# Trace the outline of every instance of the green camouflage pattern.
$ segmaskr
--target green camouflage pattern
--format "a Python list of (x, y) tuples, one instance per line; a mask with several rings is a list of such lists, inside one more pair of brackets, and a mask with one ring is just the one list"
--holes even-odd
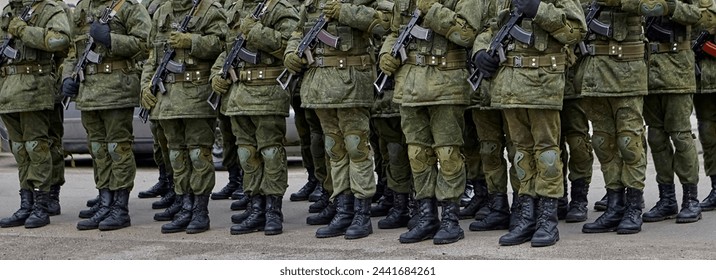
[[(284, 117), (276, 115), (268, 116), (231, 116), (233, 134), (237, 136), (238, 153), (244, 174), (243, 180), (245, 192), (251, 195), (270, 195), (283, 196), (288, 186), (288, 177), (286, 153), (283, 144), (284, 136), (286, 132), (286, 123)], [(252, 151), (252, 155), (245, 157), (246, 151)], [(272, 157), (266, 156), (275, 153)]]
[(215, 139), (216, 117), (210, 118), (168, 119), (159, 121), (168, 142), (169, 158), (173, 170), (174, 188), (175, 192), (179, 195), (187, 194), (202, 195), (209, 195), (212, 191), (215, 185), (215, 171), (211, 151)]
[(386, 117), (377, 118), (373, 117), (371, 120), (374, 134), (375, 132), (380, 139), (380, 147), (383, 157), (387, 157), (387, 164), (385, 168), (385, 173), (387, 180), (387, 187), (398, 193), (410, 193), (412, 190), (412, 175), (409, 160), (407, 154), (407, 145), (405, 142), (405, 137), (402, 132), (400, 124), (401, 120), (399, 117), (384, 118)]
[(702, 72), (701, 76), (699, 80), (697, 80), (697, 93), (706, 93), (704, 94), (716, 93), (716, 58), (712, 57), (707, 57), (699, 62)]
[(148, 0), (150, 1), (145, 0), (140, 3), (147, 9), (147, 11), (151, 18), (153, 15), (163, 3), (168, 1), (170, 0)]
[[(38, 110), (38, 111), (1, 114), (2, 120), (6, 127), (10, 143), (11, 151), (15, 159), (18, 170), (18, 176), (20, 189), (31, 190), (49, 191), (52, 178), (52, 170), (53, 166), (50, 148), (50, 138), (47, 136), (49, 128), (51, 110)], [(34, 146), (32, 142), (36, 143)]]
[[(476, 126), (477, 135), (480, 140), (480, 144), (479, 151), (481, 155), (482, 163), (482, 167), (487, 185), (488, 193), (492, 194), (500, 193), (507, 194), (508, 175), (513, 191), (518, 193), (519, 187), (519, 182), (514, 164), (507, 170), (507, 161), (512, 162), (515, 151), (509, 136), (502, 110), (484, 110), (472, 109), (472, 121)], [(505, 149), (507, 149), (508, 155), (506, 160), (504, 156)]]
[(564, 101), (563, 109), (560, 113), (561, 125), (561, 141), (562, 157), (568, 160), (563, 160), (567, 165), (568, 174), (567, 178), (572, 182), (579, 179), (583, 179), (588, 184), (591, 182), (594, 158), (591, 140), (589, 122), (584, 108), (582, 99), (570, 99)]
[(698, 124), (698, 137), (703, 149), (704, 171), (705, 175), (712, 176), (716, 175), (716, 98), (707, 94), (702, 95), (698, 94), (694, 96), (694, 107)]
[(120, 189), (127, 189), (131, 190), (134, 186), (134, 179), (136, 175), (136, 165), (131, 145), (134, 139), (132, 121), (134, 112), (133, 108), (117, 108), (119, 109), (96, 110), (82, 111), (82, 124), (85, 128), (87, 132), (90, 149), (93, 161), (94, 177), (96, 188), (101, 189), (107, 188), (113, 191)]
[[(394, 101), (394, 93), (393, 86), (386, 86), (381, 94), (376, 96), (375, 101), (371, 109), (371, 117), (376, 118), (385, 118), (400, 117), (400, 107), (399, 103)], [(388, 26), (385, 31), (389, 30), (390, 19), (392, 18), (393, 6), (394, 8), (393, 0), (382, 0), (377, 1), (376, 8), (383, 16), (387, 21), (382, 23)], [(373, 39), (373, 44), (377, 46), (375, 50), (379, 52), (386, 34), (383, 31), (382, 34), (374, 34)], [(384, 26), (380, 27), (384, 29)]]

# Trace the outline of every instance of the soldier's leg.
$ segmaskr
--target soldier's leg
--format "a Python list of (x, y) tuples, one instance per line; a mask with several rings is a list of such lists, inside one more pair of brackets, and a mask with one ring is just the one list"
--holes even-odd
[(659, 200), (653, 208), (643, 215), (644, 222), (654, 222), (675, 217), (678, 211), (678, 205), (676, 201), (674, 179), (674, 150), (665, 126), (668, 104), (669, 101), (666, 95), (654, 95), (644, 97), (644, 119), (648, 127), (648, 142), (654, 161), (654, 167), (657, 173), (656, 180), (659, 190)]
[(191, 221), (192, 217), (192, 210), (195, 199), (191, 187), (190, 179), (192, 172), (192, 166), (186, 140), (186, 132), (187, 124), (181, 119), (159, 120), (160, 125), (164, 131), (164, 134), (167, 140), (167, 145), (169, 153), (168, 159), (170, 160), (173, 173), (174, 188), (177, 198), (181, 200), (181, 209), (170, 223), (162, 225), (162, 233), (184, 232)]
[(617, 123), (617, 145), (622, 159), (623, 165), (621, 176), (621, 180), (627, 188), (626, 193), (626, 209), (623, 217), (617, 228), (617, 233), (624, 234), (641, 232), (642, 218), (643, 192), (645, 179), (646, 165), (646, 153), (644, 145), (644, 129), (641, 109), (643, 102), (642, 97), (615, 98), (613, 107), (617, 108), (615, 116)]
[(50, 118), (49, 137), (51, 142), (50, 146), (50, 150), (52, 158), (52, 176), (50, 182), (50, 186), (48, 212), (51, 215), (58, 215), (61, 213), (61, 209), (59, 201), (60, 188), (65, 182), (64, 171), (65, 173), (64, 151), (62, 141), (64, 133), (63, 119), (64, 113), (64, 107), (58, 103), (54, 105), (54, 109), (50, 114)]
[(131, 144), (134, 138), (132, 125), (134, 108), (126, 108), (122, 109), (101, 110), (102, 116), (105, 120), (107, 146), (111, 161), (110, 191), (112, 191), (114, 199), (110, 208), (110, 214), (99, 223), (99, 230), (114, 230), (124, 228), (130, 226), (130, 221), (128, 205), (129, 194), (134, 186), (134, 181), (136, 174), (136, 164)]
[(236, 138), (232, 131), (231, 122), (231, 118), (222, 114), (219, 114), (218, 119), (218, 126), (222, 139), (221, 139), (223, 148), (222, 159), (222, 166), (226, 168), (229, 174), (229, 179), (227, 184), (220, 190), (211, 194), (211, 199), (218, 200), (232, 198), (236, 194), (235, 200), (243, 196), (242, 179), (242, 173), (238, 159), (238, 155), (236, 142)]
[[(165, 164), (168, 159), (163, 155), (168, 152), (166, 146), (166, 140), (158, 120), (150, 120), (150, 129), (153, 139), (153, 158), (159, 169), (159, 177), (157, 182), (151, 187), (148, 190), (139, 192), (138, 195), (139, 198), (151, 198), (159, 196), (162, 196), (171, 190), (172, 186), (170, 186), (169, 182), (171, 175), (166, 171), (171, 169), (170, 165)], [(164, 145), (163, 145), (159, 138), (164, 138)]]
[[(465, 158), (464, 159), (466, 167), (466, 182), (464, 191), (460, 199), (460, 206), (467, 206), (478, 191), (476, 188), (486, 188), (485, 175), (483, 171), (482, 162), (480, 151), (480, 144), (481, 140), (477, 133), (476, 125), (473, 121), (473, 110), (466, 110), (464, 113), (464, 119), (465, 127), (463, 130), (463, 134), (464, 144), (461, 151)], [(483, 201), (487, 199), (485, 191), (479, 191)], [(480, 220), (487, 213), (481, 213)], [(483, 211), (487, 211), (487, 207), (484, 207)]]
[(315, 165), (313, 159), (311, 147), (312, 147), (312, 142), (310, 126), (306, 118), (306, 109), (302, 108), (300, 96), (296, 95), (291, 100), (291, 106), (294, 111), (294, 121), (300, 142), (302, 163), (308, 174), (308, 178), (307, 181), (302, 188), (300, 188), (298, 192), (291, 194), (290, 199), (292, 201), (301, 201), (308, 200), (310, 194), (315, 188), (318, 181), (315, 175)]
[(711, 181), (711, 191), (707, 197), (700, 204), (702, 211), (711, 211), (716, 209), (716, 95), (710, 94), (694, 94), (694, 107), (698, 123), (699, 140), (703, 149), (704, 171)]
[(369, 145), (373, 148), (374, 172), (377, 176), (376, 191), (371, 201), (376, 202), (383, 197), (383, 195), (387, 187), (387, 179), (386, 175), (388, 163), (387, 147), (385, 141), (381, 139), (374, 126), (372, 117), (369, 122)]
[(321, 122), (314, 109), (305, 109), (306, 120), (310, 131), (311, 140), (310, 145), (311, 153), (315, 176), (318, 181), (314, 190), (309, 197), (309, 201), (311, 201), (318, 196), (319, 200), (323, 196), (325, 201), (333, 194), (333, 186), (331, 177), (329, 160), (325, 148), (325, 138), (321, 124)]
[(273, 235), (282, 233), (283, 225), (282, 202), (283, 196), (288, 186), (288, 177), (286, 153), (283, 145), (283, 141), (286, 130), (285, 117), (273, 115), (274, 116), (254, 116), (252, 118), (256, 124), (256, 139), (263, 164), (263, 177), (261, 182), (260, 191), (266, 200), (265, 209), (265, 215), (266, 223), (263, 229), (265, 235)]
[[(408, 206), (408, 200), (411, 191), (412, 177), (410, 170), (410, 165), (407, 153), (407, 146), (405, 143), (405, 138), (400, 127), (400, 117), (392, 117), (390, 118), (373, 118), (374, 127), (377, 134), (385, 144), (388, 157), (388, 161), (386, 170), (387, 186), (392, 192), (392, 196), (389, 200), (391, 203), (386, 218), (379, 220), (378, 227), (383, 229), (405, 227), (410, 218)], [(375, 216), (376, 207), (371, 209), (371, 215)], [(389, 198), (383, 197), (387, 200)]]
[(99, 190), (100, 198), (99, 203), (86, 210), (80, 211), (79, 217), (87, 219), (79, 222), (76, 227), (80, 230), (91, 229), (97, 229), (100, 222), (106, 218), (109, 214), (111, 205), (114, 200), (113, 193), (110, 188), (111, 172), (111, 157), (109, 153), (106, 136), (107, 136), (105, 121), (100, 111), (81, 111), (81, 117), (82, 123), (88, 135), (90, 152), (93, 161), (94, 179), (96, 188)]
[(185, 137), (192, 168), (190, 179), (191, 190), (194, 196), (194, 206), (191, 221), (186, 228), (186, 232), (190, 234), (199, 233), (209, 230), (210, 224), (210, 220), (208, 214), (208, 205), (211, 193), (215, 185), (215, 169), (213, 164), (212, 149), (215, 139), (216, 118), (205, 118), (201, 119), (185, 119), (186, 131)]
[(585, 111), (582, 106), (582, 99), (576, 99), (572, 100), (565, 100), (562, 112), (562, 124), (563, 138), (567, 144), (569, 149), (569, 161), (568, 159), (569, 180), (571, 184), (569, 211), (565, 217), (567, 222), (579, 222), (587, 220), (587, 195), (593, 172), (592, 168), (594, 159), (590, 135), (589, 134), (589, 122)]
[(253, 232), (263, 229), (265, 222), (265, 198), (261, 193), (261, 182), (263, 181), (264, 173), (263, 164), (258, 146), (256, 134), (257, 128), (251, 116), (232, 116), (232, 128), (237, 139), (239, 161), (244, 171), (244, 190), (249, 202), (244, 213), (232, 215), (232, 222), (237, 223), (230, 230), (231, 234), (241, 234)]
[[(160, 165), (160, 174), (162, 170), (161, 166), (164, 166), (164, 171), (166, 174), (166, 179), (164, 180), (163, 187), (166, 191), (161, 195), (161, 199), (152, 203), (152, 209), (159, 209), (168, 208), (172, 205), (179, 202), (175, 201), (180, 198), (177, 198), (174, 188), (172, 164), (170, 160), (169, 151), (167, 144), (167, 138), (164, 130), (159, 121), (154, 121), (155, 131), (154, 137), (158, 147), (159, 151), (155, 153), (155, 160), (158, 159), (163, 161), (163, 165)], [(176, 207), (173, 209), (178, 211)]]

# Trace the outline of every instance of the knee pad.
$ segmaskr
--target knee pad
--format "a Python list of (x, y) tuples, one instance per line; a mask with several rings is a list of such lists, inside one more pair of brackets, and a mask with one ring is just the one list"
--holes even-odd
[(256, 172), (261, 165), (257, 153), (256, 147), (247, 145), (239, 145), (238, 150), (238, 154), (240, 163), (245, 173), (252, 173)]
[(389, 162), (392, 164), (396, 164), (399, 162), (399, 158), (404, 157), (406, 152), (407, 152), (402, 144), (398, 143), (392, 143), (392, 142), (387, 144), (388, 155), (389, 157)]
[(623, 159), (625, 163), (632, 164), (640, 161), (644, 154), (643, 141), (641, 137), (632, 133), (620, 133), (618, 136), (618, 147)]
[(366, 133), (354, 132), (347, 132), (344, 139), (346, 150), (350, 157), (351, 161), (358, 162), (367, 160), (370, 154), (370, 147), (368, 144), (368, 138)]
[(589, 138), (582, 135), (577, 135), (573, 136), (567, 136), (566, 141), (569, 147), (570, 156), (574, 162), (582, 162), (589, 161), (593, 159), (593, 153), (592, 146), (589, 142)]
[(128, 142), (122, 142), (118, 143), (109, 143), (107, 144), (108, 148), (108, 151), (111, 158), (113, 162), (119, 162), (128, 157), (129, 157), (133, 156), (131, 146), (132, 145)]
[(92, 157), (96, 160), (103, 160), (107, 158), (107, 147), (105, 143), (97, 142), (90, 142), (90, 150)]
[(535, 170), (533, 159), (531, 154), (530, 154), (525, 151), (520, 150), (516, 150), (515, 153), (514, 159), (513, 161), (518, 180), (522, 181), (530, 179), (533, 175)]
[(600, 132), (594, 132), (592, 139), (592, 145), (594, 153), (597, 157), (601, 163), (607, 163), (612, 161), (615, 155), (615, 149), (614, 136), (606, 133)]
[(346, 155), (346, 148), (343, 139), (334, 134), (330, 134), (326, 133), (325, 136), (325, 150), (331, 160), (335, 161), (339, 161), (343, 159)]
[(264, 169), (267, 173), (274, 174), (278, 173), (285, 168), (286, 164), (285, 163), (286, 156), (284, 147), (278, 146), (270, 146), (272, 147), (267, 147), (261, 150), (261, 153), (264, 164)]
[[(671, 144), (669, 142), (669, 136), (663, 129), (650, 127), (648, 129), (648, 144), (653, 153), (657, 153), (662, 152), (668, 149)], [(620, 141), (621, 143), (621, 138)]]
[(192, 162), (192, 166), (194, 170), (202, 171), (207, 169), (213, 165), (211, 151), (209, 148), (202, 147), (190, 149), (189, 153), (191, 162)]
[(172, 169), (174, 173), (182, 173), (186, 171), (187, 161), (186, 155), (184, 150), (169, 150), (169, 157)]
[(45, 141), (25, 141), (25, 147), (29, 158), (31, 162), (42, 162), (50, 160), (51, 156), (49, 149), (49, 143)]
[(716, 123), (709, 121), (699, 121), (698, 124), (699, 140), (702, 144), (704, 146), (708, 147), (716, 145)]
[(537, 169), (542, 173), (545, 178), (553, 178), (561, 176), (562, 162), (559, 156), (560, 153), (556, 150), (547, 150), (539, 153), (538, 158), (537, 165)]
[(671, 139), (677, 152), (683, 152), (693, 148), (694, 147), (694, 143), (695, 135), (694, 135), (690, 132), (676, 132), (670, 134)]
[(26, 164), (29, 160), (27, 151), (25, 149), (25, 142), (12, 142), (11, 149), (16, 161), (18, 165)]
[(465, 166), (463, 156), (461, 155), (459, 147), (455, 146), (442, 146), (434, 149), (440, 164), (440, 170), (442, 174), (450, 176), (458, 173), (463, 170)]
[(421, 173), (425, 171), (429, 168), (437, 163), (437, 159), (434, 152), (432, 148), (424, 146), (413, 144), (408, 144), (408, 156), (410, 163), (411, 169), (413, 173)]

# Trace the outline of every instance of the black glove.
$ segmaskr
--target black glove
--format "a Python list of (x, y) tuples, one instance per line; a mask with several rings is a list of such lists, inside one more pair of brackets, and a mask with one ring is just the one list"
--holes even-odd
[(77, 83), (74, 79), (70, 78), (65, 78), (62, 83), (62, 92), (63, 96), (70, 97), (75, 97), (78, 95), (79, 87), (79, 83)]
[(513, 5), (527, 17), (532, 18), (536, 16), (540, 2), (540, 0), (513, 0)]
[(500, 62), (498, 56), (490, 56), (484, 49), (478, 51), (472, 58), (474, 64), (478, 69), (484, 76), (486, 78), (492, 77), (497, 71), (499, 67)]
[(108, 48), (111, 47), (110, 28), (108, 24), (103, 24), (98, 21), (92, 23), (90, 30), (90, 36), (97, 42), (103, 45)]

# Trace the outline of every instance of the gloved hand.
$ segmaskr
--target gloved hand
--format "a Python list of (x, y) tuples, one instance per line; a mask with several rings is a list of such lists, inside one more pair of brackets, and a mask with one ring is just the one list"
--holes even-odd
[(339, 19), (342, 3), (337, 0), (333, 0), (335, 1), (330, 1), (325, 3), (325, 5), (323, 9), (323, 13), (328, 17), (337, 20)]
[(98, 21), (94, 21), (90, 27), (90, 36), (97, 42), (103, 45), (108, 48), (112, 47), (111, 46), (111, 40), (110, 29), (109, 24), (103, 24)]
[(540, 0), (513, 0), (513, 5), (527, 17), (529, 18), (533, 18), (536, 16), (540, 2)]
[(486, 78), (492, 77), (497, 71), (499, 67), (499, 57), (495, 56), (490, 56), (484, 49), (479, 51), (472, 57), (473, 63), (484, 76)]
[(150, 87), (145, 87), (142, 89), (141, 102), (141, 106), (146, 109), (149, 110), (153, 108), (156, 104), (158, 100), (156, 96), (154, 96), (151, 92)]
[(212, 89), (216, 92), (223, 95), (227, 93), (231, 85), (231, 82), (225, 79), (224, 79), (219, 75), (212, 77), (211, 83)]
[(400, 60), (387, 53), (386, 53), (380, 56), (379, 64), (379, 67), (386, 75), (391, 76), (397, 71), (401, 64)]
[(250, 15), (248, 15), (248, 16), (241, 20), (241, 23), (239, 27), (239, 31), (246, 37), (251, 29), (259, 22)]
[(433, 5), (434, 4), (438, 2), (438, 0), (417, 0), (416, 5), (419, 10), (420, 10), (422, 15), (425, 15)]
[(18, 17), (14, 17), (10, 22), (7, 29), (8, 33), (9, 33), (16, 37), (21, 37), (21, 36), (26, 26), (27, 28), (27, 23), (22, 20)]
[(78, 95), (79, 87), (79, 83), (78, 83), (73, 79), (68, 77), (63, 80), (62, 85), (62, 92), (63, 96), (70, 97), (70, 98), (75, 97)]
[(649, 17), (664, 16), (668, 16), (673, 15), (676, 5), (675, 1), (671, 0), (672, 1), (664, 0), (639, 0), (639, 11), (641, 15)]
[(169, 36), (168, 42), (172, 48), (179, 49), (187, 49), (191, 48), (192, 44), (192, 35), (189, 33), (185, 33), (174, 31), (170, 33), (170, 38)]
[(288, 69), (290, 73), (295, 74), (301, 71), (308, 63), (306, 59), (304, 58), (299, 58), (297, 54), (294, 52), (290, 52), (285, 56), (284, 61), (284, 66)]

